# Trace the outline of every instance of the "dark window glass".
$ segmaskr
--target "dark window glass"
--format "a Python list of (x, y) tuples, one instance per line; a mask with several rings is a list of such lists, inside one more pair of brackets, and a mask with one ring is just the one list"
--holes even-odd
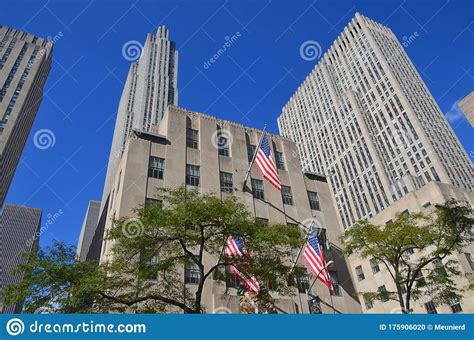
[(459, 313), (463, 311), (463, 310), (459, 301), (460, 300), (455, 299), (451, 299), (450, 302), (450, 307), (452, 311), (452, 313)]
[(157, 178), (159, 179), (163, 179), (164, 175), (164, 159), (162, 158), (155, 157), (151, 156), (149, 160), (148, 178), (149, 177)]
[(230, 266), (226, 266), (225, 269), (226, 287), (229, 288), (238, 288), (240, 287), (240, 283), (236, 276), (232, 274), (231, 269), (230, 271)]
[(223, 135), (219, 134), (217, 138), (218, 149), (218, 153), (219, 155), (229, 157), (230, 155), (229, 143), (230, 143), (228, 138)]
[(233, 176), (231, 173), (221, 172), (220, 173), (220, 182), (221, 192), (225, 192), (232, 193), (233, 191)]
[(140, 269), (141, 277), (147, 280), (158, 280), (158, 271), (156, 267), (159, 261), (159, 256), (157, 255), (152, 256), (148, 255), (141, 254), (140, 257)]
[(251, 162), (255, 153), (256, 147), (256, 146), (251, 144), (247, 144), (247, 152), (249, 164)]
[(262, 199), (262, 201), (265, 197), (264, 194), (264, 190), (263, 181), (256, 179), (251, 179), (251, 182), (253, 195), (255, 198)]
[(285, 170), (285, 166), (284, 162), (283, 153), (281, 152), (275, 151), (275, 161), (277, 169), (281, 170)]
[(430, 302), (425, 303), (425, 308), (427, 312), (427, 313), (432, 314), (437, 314), (437, 312), (436, 307), (432, 301), (428, 301)]
[(370, 264), (374, 275), (375, 274), (377, 273), (381, 270), (380, 269), (379, 265), (376, 259), (375, 258), (371, 258), (370, 260)]
[(320, 206), (318, 194), (316, 192), (308, 191), (307, 193), (310, 206), (312, 210), (320, 210)]
[(196, 130), (188, 128), (187, 130), (186, 139), (186, 146), (194, 149), (198, 149), (199, 142), (199, 134), (198, 130)]
[[(387, 292), (387, 290), (385, 286), (386, 285), (383, 285), (378, 287), (378, 292), (380, 293)], [(381, 300), (384, 302), (388, 301), (388, 298), (386, 298)]]
[(281, 192), (283, 203), (287, 205), (293, 205), (293, 198), (292, 194), (291, 187), (287, 186), (282, 186), (281, 188)]
[(199, 186), (200, 180), (200, 168), (199, 166), (191, 165), (187, 164), (189, 165), (186, 165), (186, 184), (189, 185), (195, 186)]
[(373, 303), (370, 301), (364, 296), (363, 298), (366, 309), (368, 310), (373, 308)]
[(304, 273), (300, 275), (296, 276), (297, 286), (299, 293), (306, 293), (309, 291), (310, 285), (310, 278), (308, 274), (306, 273)]
[(161, 206), (162, 205), (162, 201), (160, 200), (149, 198), (145, 198), (145, 207), (147, 207), (153, 205), (157, 205)]
[(194, 263), (190, 263), (186, 265), (185, 270), (185, 283), (190, 284), (199, 284), (200, 280), (200, 271), (198, 266)]
[(365, 279), (365, 274), (364, 276), (363, 270), (361, 266), (358, 266), (354, 269), (356, 269), (356, 274), (358, 278), (358, 281), (361, 281)]
[(342, 296), (342, 290), (339, 283), (337, 273), (333, 271), (330, 271), (329, 273), (331, 278), (335, 293), (338, 296)]

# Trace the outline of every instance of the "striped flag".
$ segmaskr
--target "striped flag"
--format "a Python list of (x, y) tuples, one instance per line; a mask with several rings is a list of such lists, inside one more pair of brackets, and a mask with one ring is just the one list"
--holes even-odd
[(314, 223), (311, 226), (310, 236), (303, 255), (306, 262), (312, 272), (317, 279), (327, 286), (332, 294), (334, 294), (334, 289), (331, 278), (328, 271), (322, 248), (321, 248), (317, 234), (317, 229)]
[(259, 149), (258, 150), (255, 162), (262, 176), (272, 185), (279, 190), (281, 190), (281, 183), (277, 168), (271, 150), (268, 137), (264, 135)]
[[(244, 246), (244, 241), (242, 237), (229, 237), (224, 252), (227, 258), (236, 258), (244, 256), (246, 253)], [(249, 290), (258, 295), (260, 288), (258, 281), (252, 276), (247, 275), (238, 270), (234, 265), (230, 265), (230, 269), (232, 274)]]

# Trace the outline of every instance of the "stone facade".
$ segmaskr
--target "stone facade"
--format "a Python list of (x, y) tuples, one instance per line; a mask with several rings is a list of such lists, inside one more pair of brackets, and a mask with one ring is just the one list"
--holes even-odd
[[(147, 199), (154, 199), (157, 187), (177, 188), (185, 183), (187, 163), (199, 167), (199, 188), (201, 192), (214, 193), (219, 196), (234, 195), (240, 199), (257, 218), (265, 219), (272, 223), (288, 223), (309, 225), (312, 219), (323, 229), (332, 246), (326, 253), (327, 260), (334, 260), (335, 264), (330, 270), (339, 283), (340, 296), (334, 296), (331, 301), (327, 288), (319, 282), (314, 285), (313, 292), (322, 299), (321, 307), (324, 313), (332, 313), (331, 303), (337, 311), (344, 313), (355, 313), (361, 310), (357, 299), (353, 297), (354, 291), (345, 259), (340, 253), (340, 248), (337, 239), (342, 230), (337, 220), (336, 212), (333, 207), (328, 186), (324, 177), (302, 172), (295, 144), (289, 140), (280, 136), (270, 135), (274, 152), (281, 152), (282, 162), (279, 172), (283, 185), (291, 187), (293, 204), (283, 204), (281, 193), (261, 177), (257, 169), (253, 166), (248, 183), (249, 188), (251, 179), (262, 180), (264, 191), (264, 200), (255, 198), (250, 190), (243, 190), (243, 181), (249, 166), (249, 145), (257, 146), (261, 131), (170, 105), (159, 125), (149, 132), (135, 130), (134, 135), (127, 142), (123, 156), (117, 167), (116, 175), (112, 183), (107, 207), (101, 220), (105, 223), (105, 232), (111, 227), (111, 218), (133, 217), (132, 209), (145, 204)], [(220, 281), (210, 281), (204, 287), (204, 303), (207, 312), (213, 312), (222, 307), (238, 313), (239, 300), (235, 288), (229, 288), (230, 294), (225, 294), (226, 284)], [(308, 313), (307, 293), (301, 293), (294, 298), (276, 296), (279, 309), (289, 313)], [(164, 160), (163, 179), (149, 177), (148, 173), (151, 157), (157, 157)], [(232, 174), (232, 193), (222, 192), (220, 173)], [(229, 141), (228, 155), (219, 155), (216, 140), (219, 133)], [(191, 129), (197, 132), (197, 143), (192, 147), (187, 147), (187, 132)], [(308, 197), (308, 191), (317, 193), (319, 205), (319, 209), (311, 209)], [(109, 259), (111, 243), (105, 242), (102, 248), (101, 262)], [(206, 260), (207, 264), (215, 263), (216, 259), (207, 256)], [(299, 264), (304, 265), (302, 257)]]

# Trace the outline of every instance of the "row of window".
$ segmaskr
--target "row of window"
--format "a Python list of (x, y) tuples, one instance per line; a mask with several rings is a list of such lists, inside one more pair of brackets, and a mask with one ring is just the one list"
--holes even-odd
[[(149, 161), (148, 176), (153, 178), (162, 179), (164, 178), (164, 165), (165, 159), (157, 157), (151, 156)], [(187, 164), (186, 167), (186, 176), (185, 181), (187, 185), (196, 186), (200, 186), (200, 166)], [(233, 174), (225, 172), (220, 172), (220, 184), (221, 192), (234, 193)], [(254, 197), (258, 199), (264, 200), (265, 198), (264, 185), (262, 180), (255, 179), (251, 179), (252, 192)], [(282, 200), (285, 205), (294, 205), (294, 202), (291, 187), (283, 185), (281, 190)], [(310, 206), (312, 210), (320, 210), (320, 205), (319, 198), (316, 192), (308, 191), (307, 193)]]
[[(228, 138), (222, 134), (218, 134), (217, 139), (218, 155), (223, 156), (230, 157), (230, 143)], [(193, 149), (199, 149), (199, 131), (195, 129), (187, 128), (186, 135), (186, 146)], [(274, 151), (276, 167), (280, 170), (285, 170), (285, 165), (283, 156), (283, 152)], [(256, 146), (251, 144), (247, 144), (247, 152), (249, 164), (252, 161), (256, 150)]]

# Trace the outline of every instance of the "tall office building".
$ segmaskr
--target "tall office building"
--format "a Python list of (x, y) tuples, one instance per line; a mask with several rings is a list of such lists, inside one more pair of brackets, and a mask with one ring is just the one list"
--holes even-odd
[(119, 104), (104, 188), (102, 202), (103, 209), (110, 191), (110, 182), (115, 175), (115, 171), (130, 134), (133, 129), (148, 131), (152, 125), (159, 123), (168, 104), (177, 105), (178, 98), (177, 83), (178, 55), (175, 43), (169, 40), (169, 32), (165, 26), (160, 26), (156, 35), (148, 34), (139, 59), (131, 65)]
[(471, 91), (470, 93), (459, 102), (459, 107), (464, 114), (465, 116), (468, 120), (472, 127), (474, 127), (474, 91)]
[(0, 25), (0, 175), (1, 179), (0, 190), (0, 208), (3, 204), (12, 180), (23, 149), (42, 99), (43, 89), (51, 67), (52, 51), (52, 42), (29, 34)]
[[(126, 145), (125, 150), (111, 185), (108, 208), (104, 213), (105, 232), (111, 229), (113, 218), (117, 219), (136, 216), (135, 207), (157, 203), (156, 188), (177, 188), (184, 185), (188, 188), (198, 188), (203, 193), (212, 193), (219, 197), (236, 196), (254, 217), (271, 223), (292, 224), (304, 223), (308, 228), (313, 218), (322, 230), (322, 238), (327, 237), (334, 246), (324, 252), (327, 260), (336, 262), (329, 270), (336, 287), (336, 295), (331, 300), (327, 287), (319, 283), (314, 284), (312, 293), (321, 299), (316, 309), (326, 313), (333, 313), (332, 302), (337, 311), (344, 313), (360, 313), (360, 306), (354, 295), (354, 289), (345, 258), (340, 252), (338, 237), (342, 232), (325, 177), (309, 173), (303, 173), (298, 159), (295, 143), (281, 136), (269, 135), (272, 150), (283, 186), (280, 192), (262, 177), (254, 165), (247, 183), (248, 188), (244, 188), (243, 182), (262, 132), (245, 126), (170, 105), (159, 125), (150, 131), (135, 130)], [(208, 313), (219, 308), (226, 308), (235, 313), (239, 312), (239, 300), (235, 283), (218, 280), (206, 280), (203, 293), (203, 302)], [(308, 275), (300, 278), (299, 290), (295, 288), (295, 296), (278, 296), (277, 306), (287, 313), (309, 313), (309, 307), (307, 291), (313, 278)], [(199, 271), (193, 266), (184, 268), (182, 279), (192, 292), (199, 280)], [(107, 262), (112, 256), (113, 241), (105, 240), (102, 249), (101, 262)], [(206, 253), (204, 263), (207, 268), (215, 264), (217, 259)], [(306, 268), (302, 256), (299, 265)]]
[(419, 189), (431, 181), (446, 183), (462, 189), (473, 190), (473, 171), (471, 162), (437, 104), (394, 34), (388, 28), (357, 13), (284, 107), (278, 121), (281, 134), (297, 142), (299, 153), (305, 170), (327, 175), (342, 225), (347, 228), (357, 220), (374, 216), (410, 192)]
[(81, 232), (77, 248), (77, 257), (79, 261), (91, 260), (92, 259), (97, 260), (100, 254), (100, 246), (98, 250), (93, 241), (97, 228), (101, 202), (91, 200), (88, 205)]
[[(6, 204), (0, 216), (0, 289), (10, 284), (20, 283), (23, 279), (22, 274), (12, 272), (19, 264), (23, 263), (27, 260), (19, 255), (38, 250), (40, 229), (42, 213), (41, 209), (22, 206), (18, 206)], [(0, 308), (2, 313), (20, 313), (22, 308), (22, 304), (10, 305), (3, 305), (0, 300)]]

